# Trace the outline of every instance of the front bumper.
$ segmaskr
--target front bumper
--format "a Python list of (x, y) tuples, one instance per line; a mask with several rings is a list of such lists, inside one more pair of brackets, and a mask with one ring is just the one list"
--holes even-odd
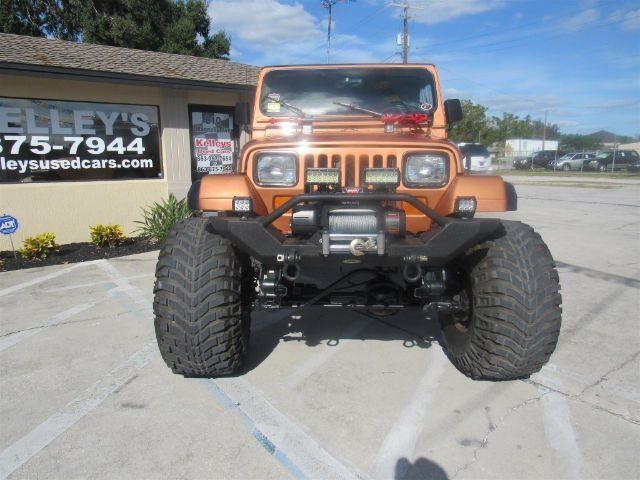
[[(410, 195), (390, 193), (330, 194), (299, 194), (268, 215), (261, 217), (239, 217), (217, 216), (210, 217), (209, 222), (210, 230), (230, 240), (238, 250), (247, 254), (264, 264), (271, 265), (290, 263), (317, 263), (326, 262), (328, 258), (342, 261), (347, 259), (356, 260), (360, 263), (383, 266), (394, 266), (409, 262), (432, 266), (442, 266), (454, 259), (474, 245), (488, 237), (499, 229), (501, 224), (499, 219), (459, 219), (444, 217)], [(384, 235), (384, 247), (377, 253), (370, 253), (355, 257), (349, 253), (333, 253), (327, 254), (322, 245), (322, 235), (319, 233), (308, 238), (285, 236), (270, 224), (297, 204), (309, 202), (326, 202), (338, 204), (342, 202), (379, 202), (381, 201), (402, 201), (410, 204), (434, 221), (429, 231), (418, 235), (409, 235), (402, 237)]]

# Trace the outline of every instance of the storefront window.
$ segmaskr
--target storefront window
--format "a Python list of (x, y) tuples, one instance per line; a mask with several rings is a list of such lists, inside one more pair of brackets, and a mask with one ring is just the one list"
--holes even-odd
[(192, 179), (196, 180), (207, 174), (221, 174), (234, 172), (235, 168), (236, 152), (237, 148), (233, 120), (233, 109), (228, 107), (192, 106), (189, 108), (192, 161)]
[(159, 117), (158, 108), (153, 106), (34, 99), (0, 98), (0, 183), (21, 182), (81, 181), (156, 178), (162, 177), (162, 172), (159, 143)]

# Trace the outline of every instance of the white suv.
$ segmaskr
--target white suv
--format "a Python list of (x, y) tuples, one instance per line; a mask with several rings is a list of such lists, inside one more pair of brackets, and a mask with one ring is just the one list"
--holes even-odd
[(470, 172), (478, 172), (487, 173), (493, 171), (490, 154), (484, 145), (477, 143), (462, 143), (458, 144), (464, 158), (465, 168), (469, 168)]

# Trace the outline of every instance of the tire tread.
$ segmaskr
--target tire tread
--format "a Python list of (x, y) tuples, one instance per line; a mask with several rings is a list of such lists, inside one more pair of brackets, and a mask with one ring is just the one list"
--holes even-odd
[(202, 376), (207, 377), (231, 374), (240, 367), (247, 347), (249, 315), (244, 311), (241, 292), (243, 268), (229, 241), (220, 236), (208, 231), (206, 219), (193, 217), (177, 223), (165, 240), (160, 252), (156, 270), (156, 280), (154, 290), (155, 331), (162, 358), (174, 373), (190, 376)]
[(503, 221), (503, 233), (476, 246), (467, 253), (466, 260), (476, 258), (470, 269), (470, 283), (472, 294), (473, 326), (470, 330), (470, 340), (465, 348), (455, 350), (447, 349), (447, 353), (456, 367), (471, 378), (490, 380), (507, 380), (527, 377), (536, 372), (548, 361), (557, 344), (561, 323), (561, 300), (559, 278), (552, 256), (542, 239), (531, 227), (521, 222)]

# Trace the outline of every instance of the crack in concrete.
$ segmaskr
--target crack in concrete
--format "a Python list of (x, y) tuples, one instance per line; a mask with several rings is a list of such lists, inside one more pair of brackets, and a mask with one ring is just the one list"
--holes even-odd
[(451, 478), (454, 479), (460, 474), (465, 471), (478, 460), (479, 451), (488, 445), (489, 436), (494, 432), (496, 432), (506, 421), (509, 416), (516, 411), (532, 403), (539, 401), (547, 392), (540, 395), (525, 400), (510, 408), (495, 424), (490, 421), (487, 431), (477, 447), (474, 449), (472, 458), (464, 465), (455, 472)]
[[(0, 334), (0, 338), (6, 337), (20, 333), (35, 330), (52, 328), (65, 325), (88, 322), (93, 321), (99, 320), (103, 320), (107, 319), (107, 316), (97, 316), (89, 318), (65, 321), (51, 324), (47, 325), (47, 324), (35, 326), (23, 329), (2, 334)], [(137, 313), (146, 309), (142, 308), (125, 312), (119, 312), (115, 314), (115, 318), (131, 313)], [(108, 318), (113, 318), (112, 316)]]
[(535, 381), (530, 379), (524, 380), (523, 381), (537, 387), (541, 387), (550, 391), (557, 393), (574, 400), (578, 401), (591, 408), (598, 410), (616, 417), (622, 420), (626, 421), (635, 425), (640, 425), (640, 419), (633, 418), (628, 416), (611, 411), (605, 408), (587, 401), (577, 395), (573, 394), (563, 391), (557, 389)]
[(596, 387), (606, 380), (608, 380), (608, 376), (616, 372), (621, 370), (636, 359), (640, 355), (640, 351), (638, 351), (629, 358), (616, 367), (612, 368), (603, 375), (597, 381), (592, 384), (585, 387), (578, 395), (580, 398), (586, 391)]

